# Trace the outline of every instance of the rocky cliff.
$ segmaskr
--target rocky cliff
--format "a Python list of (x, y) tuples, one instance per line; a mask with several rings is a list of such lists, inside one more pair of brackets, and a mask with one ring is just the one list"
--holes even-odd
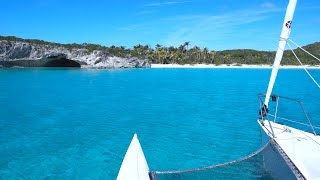
[(94, 51), (90, 52), (86, 49), (68, 49), (62, 46), (44, 45), (34, 44), (26, 42), (14, 41), (0, 40), (0, 66), (7, 67), (21, 66), (24, 67), (73, 67), (96, 68), (146, 68), (151, 67), (147, 60), (144, 60), (132, 57), (124, 58), (112, 56), (110, 54), (100, 51)]

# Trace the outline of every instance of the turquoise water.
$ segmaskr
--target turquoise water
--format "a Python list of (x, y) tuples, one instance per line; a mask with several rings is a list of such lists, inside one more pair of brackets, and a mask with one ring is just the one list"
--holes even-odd
[[(257, 94), (265, 91), (269, 79), (270, 69), (146, 69), (124, 70), (24, 69), (0, 69), (0, 176), (4, 179), (71, 179), (115, 179), (124, 155), (134, 133), (137, 132), (151, 170), (162, 170), (181, 169), (206, 166), (221, 163), (239, 158), (253, 152), (261, 146), (259, 127), (256, 122), (259, 106), (257, 98)], [(302, 70), (281, 70), (275, 88), (276, 93), (291, 97), (296, 97), (303, 100), (312, 120), (316, 125), (320, 126), (320, 92)], [(311, 70), (312, 74), (320, 80), (319, 70)]]

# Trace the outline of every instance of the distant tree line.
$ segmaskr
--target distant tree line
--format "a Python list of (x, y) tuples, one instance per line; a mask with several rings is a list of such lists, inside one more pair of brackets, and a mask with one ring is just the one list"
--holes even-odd
[[(124, 46), (111, 46), (109, 47), (96, 44), (85, 43), (81, 44), (71, 43), (73, 44), (64, 44), (48, 42), (42, 40), (32, 39), (24, 39), (13, 36), (0, 36), (0, 40), (28, 42), (27, 43), (42, 45), (46, 45), (66, 48), (70, 50), (75, 49), (86, 49), (90, 52), (96, 50), (104, 52), (114, 56), (123, 57), (135, 57), (144, 59), (148, 59), (150, 63), (161, 64), (217, 64), (215, 65), (224, 64), (272, 64), (275, 56), (275, 51), (260, 51), (248, 49), (242, 49), (218, 51), (210, 50), (207, 48), (201, 48), (197, 46), (190, 47), (190, 43), (186, 42), (178, 47), (170, 46), (168, 47), (157, 44), (154, 49), (148, 45), (143, 45), (139, 44), (132, 47), (131, 49)], [(304, 64), (315, 65), (319, 65), (320, 63), (299, 49), (296, 49), (295, 52)], [(288, 65), (295, 65), (299, 64), (292, 52), (286, 51), (282, 63)], [(316, 56), (320, 56), (320, 43), (318, 42), (303, 47)]]

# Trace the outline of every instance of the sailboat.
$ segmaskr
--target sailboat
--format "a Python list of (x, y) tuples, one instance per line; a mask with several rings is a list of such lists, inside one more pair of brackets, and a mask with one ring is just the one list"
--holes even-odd
[[(320, 136), (316, 134), (315, 129), (304, 109), (303, 105), (300, 101), (290, 98), (274, 95), (272, 92), (286, 45), (288, 41), (291, 30), (291, 26), (297, 2), (297, 0), (289, 0), (289, 1), (283, 25), (278, 48), (274, 62), (266, 94), (259, 94), (260, 104), (260, 109), (259, 111), (260, 117), (257, 121), (261, 129), (262, 139), (262, 144), (269, 144), (271, 148), (266, 151), (263, 151), (263, 161), (265, 170), (275, 179), (320, 179)], [(116, 180), (151, 180), (158, 179), (150, 171), (147, 162), (137, 136), (135, 133), (123, 161)], [(311, 130), (311, 133), (300, 129), (289, 126), (277, 121), (279, 119), (278, 114), (278, 104), (280, 99), (284, 99), (298, 103), (305, 115), (307, 123), (301, 123), (294, 121), (290, 121), (308, 126)], [(276, 102), (274, 114), (269, 114), (270, 110), (269, 107), (271, 102)]]
[[(262, 142), (271, 139), (272, 145), (285, 161), (292, 173), (284, 173), (275, 166), (265, 164), (268, 171), (273, 177), (289, 179), (295, 178), (298, 179), (320, 179), (320, 136), (316, 135), (315, 129), (305, 111), (302, 103), (298, 100), (293, 99), (272, 94), (272, 90), (276, 79), (281, 60), (283, 56), (284, 50), (290, 35), (292, 21), (297, 2), (297, 0), (290, 0), (288, 6), (280, 38), (279, 45), (274, 62), (268, 87), (264, 102), (260, 100), (261, 107), (259, 113), (261, 117), (258, 121), (262, 131)], [(307, 122), (302, 124), (309, 126), (312, 133), (301, 130), (293, 127), (287, 126), (282, 123), (277, 122), (277, 114), (279, 99), (284, 99), (295, 102), (299, 105), (306, 118)], [(273, 115), (268, 114), (269, 109), (270, 97), (275, 104), (275, 114)], [(300, 123), (297, 121), (292, 121), (295, 123)], [(264, 95), (260, 95), (260, 97), (264, 97)], [(273, 116), (274, 120), (270, 120)]]

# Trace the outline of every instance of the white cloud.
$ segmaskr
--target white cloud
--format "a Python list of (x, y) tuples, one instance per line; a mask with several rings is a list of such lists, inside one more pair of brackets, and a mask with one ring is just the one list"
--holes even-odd
[(135, 15), (139, 16), (144, 15), (153, 14), (158, 12), (159, 11), (151, 10), (142, 10), (144, 11), (137, 12)]
[(128, 27), (121, 27), (117, 28), (119, 31), (133, 31), (135, 29)]
[(264, 8), (274, 8), (275, 6), (275, 4), (271, 2), (265, 2), (264, 4), (263, 2), (260, 6)]
[(169, 5), (182, 4), (192, 2), (190, 1), (166, 1), (168, 2), (163, 2), (153, 3), (145, 4), (145, 6), (152, 7), (150, 6), (154, 7), (161, 6)]
[[(193, 43), (198, 45), (205, 46), (209, 44), (220, 42), (225, 42), (225, 39), (230, 39), (230, 37), (241, 37), (238, 31), (240, 29), (244, 30), (239, 26), (250, 24), (256, 22), (262, 21), (268, 18), (271, 13), (284, 11), (282, 10), (273, 8), (275, 9), (254, 10), (250, 9), (235, 11), (223, 14), (215, 15), (190, 15), (180, 16), (169, 18), (163, 20), (168, 21), (175, 22), (176, 25), (172, 31), (168, 33), (167, 38), (163, 39), (162, 44), (167, 45), (179, 45), (186, 41), (197, 41)], [(248, 28), (248, 33), (250, 30)]]
[[(190, 14), (166, 17), (154, 21), (142, 22), (139, 24), (130, 25), (116, 29), (122, 31), (140, 33), (140, 34), (150, 32), (157, 32), (159, 39), (154, 40), (158, 43), (168, 46), (175, 45), (173, 46), (178, 46), (187, 41), (191, 41), (191, 44), (201, 46), (211, 46), (215, 44), (229, 43), (225, 40), (232, 38), (239, 43), (239, 49), (240, 47), (240, 42), (244, 48), (247, 39), (242, 40), (241, 38), (246, 37), (251, 34), (264, 33), (266, 32), (260, 30), (263, 28), (257, 27), (254, 29), (254, 26), (246, 26), (257, 22), (264, 21), (276, 13), (283, 12), (283, 9), (275, 8), (261, 8), (257, 9), (244, 9), (235, 11), (231, 11), (220, 14), (213, 15), (211, 14)], [(245, 34), (247, 35), (240, 35)]]

